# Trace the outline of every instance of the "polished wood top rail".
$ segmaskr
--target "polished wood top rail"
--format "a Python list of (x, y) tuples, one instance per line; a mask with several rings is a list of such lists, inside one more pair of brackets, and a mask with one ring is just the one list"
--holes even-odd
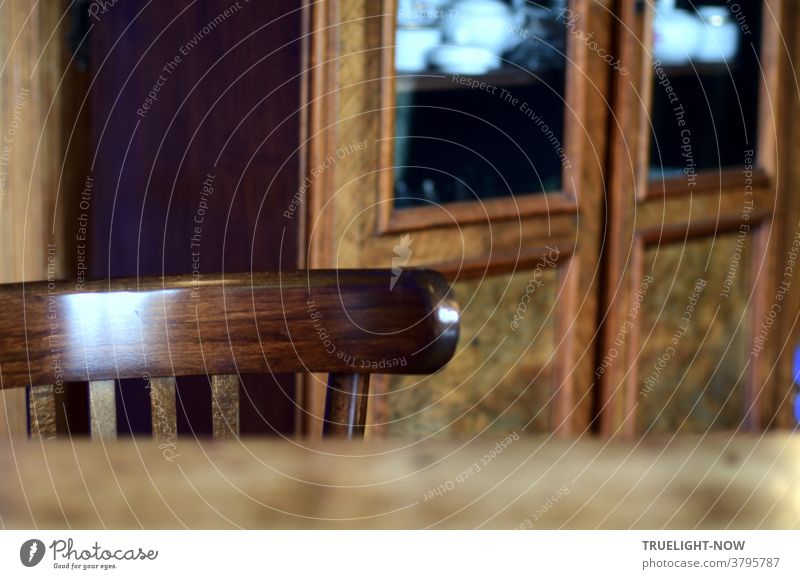
[(453, 355), (458, 337), (459, 311), (446, 280), (431, 270), (404, 270), (392, 288), (390, 270), (313, 270), (303, 271), (206, 276), (199, 280), (186, 276), (93, 281), (76, 287), (74, 282), (41, 282), (0, 286), (0, 380), (3, 388), (77, 381), (198, 374), (222, 374), (284, 372), (326, 372), (346, 374), (393, 373), (407, 374), (432, 373), (444, 365)]

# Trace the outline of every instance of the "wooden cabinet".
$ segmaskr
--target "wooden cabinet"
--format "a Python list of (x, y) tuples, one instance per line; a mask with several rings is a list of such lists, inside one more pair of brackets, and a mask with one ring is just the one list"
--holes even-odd
[[(349, 0), (316, 2), (307, 7), (309, 73), (305, 74), (306, 132), (302, 172), (304, 264), (313, 267), (396, 267), (434, 267), (449, 276), (463, 310), (462, 338), (454, 361), (434, 377), (377, 380), (370, 403), (370, 433), (415, 436), (535, 431), (574, 435), (600, 430), (606, 435), (717, 429), (756, 429), (789, 424), (787, 358), (790, 323), (776, 323), (760, 356), (751, 355), (762, 321), (769, 318), (797, 218), (797, 205), (788, 194), (791, 160), (789, 124), (780, 122), (796, 91), (787, 66), (795, 38), (780, 35), (796, 11), (789, 1), (741, 2), (757, 42), (742, 34), (739, 57), (728, 72), (712, 57), (664, 67), (653, 66), (654, 7), (629, 0), (542, 3), (551, 39), (539, 61), (523, 49), (505, 53), (500, 68), (460, 73), (457, 66), (397, 71), (394, 60), (408, 26), (394, 1)], [(678, 91), (693, 125), (694, 166), (684, 174), (681, 134), (664, 108), (664, 78)], [(307, 433), (319, 432), (324, 379), (309, 379), (301, 398)], [(545, 35), (528, 20), (507, 29), (529, 43)], [(786, 317), (797, 315), (796, 291), (784, 301)], [(734, 93), (742, 104), (741, 119), (730, 113)], [(715, 153), (707, 122), (722, 140)], [(677, 352), (658, 370), (669, 347)]]

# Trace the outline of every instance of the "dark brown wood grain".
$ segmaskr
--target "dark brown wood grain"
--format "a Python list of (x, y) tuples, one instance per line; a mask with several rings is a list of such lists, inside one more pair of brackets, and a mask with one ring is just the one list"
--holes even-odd
[(0, 369), (3, 388), (86, 380), (187, 375), (318, 371), (352, 373), (427, 373), (436, 371), (451, 358), (457, 342), (459, 312), (448, 285), (438, 273), (428, 270), (405, 270), (390, 290), (391, 270), (324, 270), (209, 276), (195, 283), (190, 275), (92, 282), (77, 290), (73, 282), (0, 285)]

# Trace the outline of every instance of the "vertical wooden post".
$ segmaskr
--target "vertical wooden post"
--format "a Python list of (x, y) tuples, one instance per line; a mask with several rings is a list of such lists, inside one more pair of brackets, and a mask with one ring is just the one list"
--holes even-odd
[(150, 383), (151, 413), (153, 438), (161, 445), (175, 444), (177, 436), (176, 391), (176, 381), (174, 377), (166, 377), (164, 378), (151, 378)]
[(90, 421), (92, 438), (105, 439), (115, 439), (117, 435), (115, 380), (89, 381)]
[(240, 404), (239, 395), (239, 376), (235, 375), (215, 375), (211, 377), (213, 435), (214, 439), (235, 438), (239, 436), (239, 408)]
[(337, 437), (349, 439), (363, 439), (366, 419), (369, 384), (369, 374), (343, 374), (331, 373), (328, 378), (323, 431), (323, 437)]
[(57, 433), (56, 424), (56, 403), (53, 385), (32, 386), (29, 391), (29, 401), (30, 433), (32, 438), (40, 438), (46, 440), (54, 439)]

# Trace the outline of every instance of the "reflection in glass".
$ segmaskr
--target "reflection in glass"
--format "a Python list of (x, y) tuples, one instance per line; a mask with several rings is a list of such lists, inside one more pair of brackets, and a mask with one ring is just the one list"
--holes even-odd
[(570, 13), (564, 0), (544, 0), (535, 4), (524, 0), (427, 0), (399, 1), (395, 52), (396, 84), (394, 184), (397, 208), (509, 196), (560, 189), (562, 172), (569, 161), (564, 150), (565, 36)]
[(656, 3), (653, 24), (653, 95), (651, 117), (653, 134), (650, 150), (650, 179), (684, 176), (691, 190), (694, 172), (746, 165), (756, 148), (758, 93), (763, 80), (758, 57), (761, 40), (761, 0), (704, 0), (700, 3), (691, 3), (687, 0), (660, 0)]

